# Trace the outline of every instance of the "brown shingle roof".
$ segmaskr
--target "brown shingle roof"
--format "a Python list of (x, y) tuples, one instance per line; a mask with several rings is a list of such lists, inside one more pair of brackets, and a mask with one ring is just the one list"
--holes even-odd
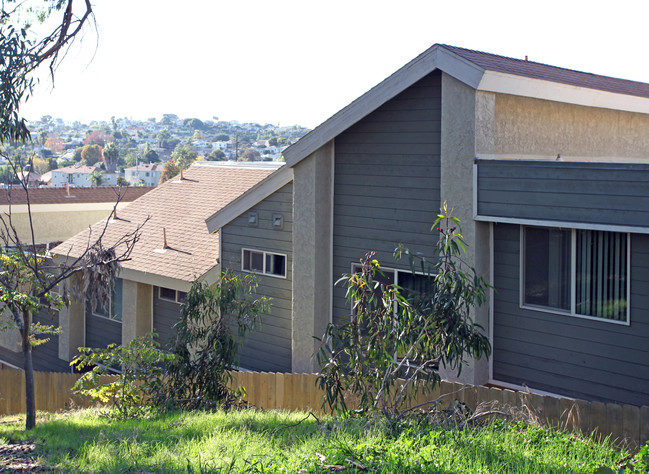
[(576, 86), (616, 93), (649, 98), (649, 84), (645, 83), (599, 75), (567, 69), (535, 62), (501, 56), (493, 54), (446, 45), (439, 45), (461, 57), (487, 70)]
[[(130, 202), (142, 196), (153, 189), (155, 187), (126, 187), (118, 188), (106, 186), (104, 187), (74, 188), (70, 188), (69, 197), (65, 188), (30, 188), (29, 191), (30, 204), (63, 204), (86, 203), (115, 203), (119, 193), (121, 193), (120, 202)], [(15, 188), (11, 188), (0, 189), (0, 205), (6, 205), (10, 203), (16, 205), (27, 204), (26, 193), (22, 187)]]
[[(149, 217), (149, 221), (143, 226), (141, 239), (134, 248), (131, 260), (121, 264), (125, 268), (186, 281), (191, 281), (207, 272), (216, 264), (219, 253), (219, 235), (208, 233), (205, 219), (232, 201), (273, 172), (274, 168), (265, 168), (226, 166), (194, 166), (185, 172), (182, 182), (177, 178), (168, 181), (117, 212), (119, 219), (109, 222), (104, 240), (104, 246), (110, 245), (122, 236), (132, 231)], [(84, 231), (55, 248), (52, 252), (61, 255), (71, 254), (76, 256), (84, 249), (88, 238), (88, 231)], [(98, 236), (105, 224), (105, 220), (92, 226), (93, 236)], [(162, 252), (164, 227), (169, 248)]]

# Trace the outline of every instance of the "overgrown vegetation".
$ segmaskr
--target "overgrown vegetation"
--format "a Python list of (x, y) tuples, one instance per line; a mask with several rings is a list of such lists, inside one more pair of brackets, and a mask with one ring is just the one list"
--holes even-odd
[[(173, 355), (162, 350), (155, 338), (155, 332), (135, 339), (122, 347), (112, 343), (106, 349), (98, 349), (83, 347), (79, 348), (80, 354), (70, 363), (74, 368), (85, 373), (73, 386), (73, 390), (80, 395), (89, 396), (102, 402), (112, 404), (111, 416), (119, 420), (123, 420), (149, 414), (152, 408), (150, 402), (162, 389), (162, 382), (165, 371), (163, 364), (171, 360)], [(121, 370), (118, 378), (111, 378), (102, 382), (99, 376), (115, 374), (115, 369)]]
[(415, 407), (406, 408), (409, 402), (421, 391), (432, 390), (439, 381), (438, 364), (457, 370), (459, 374), (467, 356), (477, 359), (490, 353), (491, 347), (483, 328), (473, 322), (470, 315), (471, 311), (486, 300), (488, 285), (472, 268), (466, 268), (460, 257), (465, 247), (458, 218), (453, 217), (445, 203), (432, 228), (440, 233), (431, 261), (415, 257), (407, 248), (399, 247), (395, 253), (395, 257), (408, 256), (413, 276), (419, 274), (417, 283), (406, 289), (387, 282), (374, 253), (368, 253), (362, 261), (360, 271), (346, 275), (338, 282), (347, 285), (347, 298), (353, 309), (347, 324), (329, 324), (323, 337), (323, 343), (317, 357), (322, 370), (317, 382), (326, 394), (325, 402), (333, 409), (348, 413), (352, 410), (365, 413), (379, 413), (395, 421)]
[[(239, 276), (230, 270), (225, 270), (218, 282), (211, 286), (197, 279), (192, 285), (181, 308), (179, 319), (175, 326), (176, 337), (170, 351), (162, 350), (152, 334), (135, 339), (125, 346), (109, 345), (107, 349), (80, 348), (82, 354), (70, 364), (81, 370), (91, 369), (74, 386), (76, 393), (90, 396), (104, 403), (111, 402), (115, 419), (126, 419), (148, 414), (155, 408), (170, 409), (201, 409), (228, 408), (240, 401), (242, 390), (232, 390), (232, 371), (237, 365), (239, 348), (246, 334), (256, 329), (260, 323), (260, 315), (269, 311), (271, 299), (255, 296), (258, 283), (256, 275), (248, 274)], [(111, 368), (120, 370), (117, 380), (102, 381), (97, 376), (109, 373)]]
[(552, 431), (536, 426), (498, 421), (482, 427), (451, 429), (423, 421), (406, 423), (396, 432), (384, 420), (357, 418), (314, 417), (305, 413), (265, 412), (254, 410), (171, 413), (158, 414), (146, 420), (110, 421), (95, 410), (49, 415), (34, 430), (27, 432), (6, 417), (0, 424), (0, 439), (4, 443), (36, 442), (32, 457), (40, 457), (40, 465), (61, 472), (328, 472), (333, 471), (387, 473), (408, 472), (419, 473), (462, 473), (495, 472), (520, 473), (593, 473), (602, 467), (616, 471), (622, 466), (629, 472), (646, 472), (647, 464), (642, 465), (625, 450), (619, 451), (608, 441), (598, 442), (572, 434)]
[(240, 395), (231, 389), (231, 370), (237, 366), (239, 346), (245, 335), (259, 327), (261, 314), (268, 312), (270, 305), (269, 298), (256, 296), (258, 281), (254, 274), (238, 275), (226, 268), (217, 283), (211, 286), (202, 281), (195, 281), (187, 294), (178, 322), (175, 326), (176, 335), (174, 344), (171, 350), (174, 356), (166, 366), (167, 380), (163, 387), (164, 391), (157, 401), (169, 407), (178, 407), (186, 409), (207, 408), (231, 405)]

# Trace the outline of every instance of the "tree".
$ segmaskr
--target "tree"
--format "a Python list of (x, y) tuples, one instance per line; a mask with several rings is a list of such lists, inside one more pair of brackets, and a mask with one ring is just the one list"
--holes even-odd
[(105, 172), (103, 171), (95, 170), (90, 174), (88, 179), (92, 184), (93, 186), (98, 187), (102, 185), (105, 179)]
[(103, 160), (105, 164), (106, 170), (111, 173), (115, 172), (119, 158), (119, 151), (113, 142), (109, 142), (103, 149)]
[(160, 179), (159, 184), (161, 184), (172, 178), (176, 176), (180, 173), (180, 168), (171, 160), (166, 162), (163, 168)]
[(239, 156), (238, 161), (260, 161), (261, 159), (261, 155), (257, 149), (250, 147), (245, 149), (243, 153)]
[[(176, 336), (172, 350), (173, 357), (167, 365), (167, 375), (166, 388), (162, 402), (167, 405), (191, 409), (200, 408), (214, 408), (223, 404), (227, 406), (233, 402), (233, 393), (231, 387), (232, 376), (230, 372), (236, 365), (239, 345), (246, 334), (256, 329), (260, 322), (260, 315), (267, 312), (270, 307), (270, 300), (265, 297), (256, 298), (258, 282), (255, 275), (249, 274), (237, 276), (230, 270), (225, 270), (216, 284), (209, 286), (206, 282), (197, 280), (192, 285), (181, 308), (180, 318), (176, 326)], [(234, 336), (233, 331), (238, 335), (238, 339)]]
[(183, 122), (183, 126), (190, 129), (197, 130), (203, 130), (205, 127), (202, 121), (196, 118), (186, 118)]
[(327, 403), (331, 408), (349, 412), (345, 394), (350, 391), (358, 397), (358, 409), (367, 413), (380, 413), (396, 422), (412, 408), (403, 408), (419, 391), (432, 389), (439, 380), (438, 364), (460, 371), (467, 355), (477, 359), (492, 352), (489, 340), (480, 326), (473, 323), (470, 313), (473, 308), (485, 302), (489, 285), (473, 269), (467, 270), (460, 257), (465, 246), (457, 218), (451, 216), (445, 204), (433, 227), (440, 235), (434, 251), (434, 259), (428, 262), (400, 246), (395, 257), (408, 256), (413, 276), (418, 272), (423, 275), (416, 287), (407, 289), (386, 283), (379, 263), (371, 251), (363, 258), (360, 272), (344, 276), (340, 281), (346, 283), (348, 299), (354, 309), (349, 322), (343, 325), (329, 324), (323, 337), (323, 345), (317, 357), (322, 369), (317, 383), (325, 390)]
[(224, 152), (222, 150), (216, 149), (210, 152), (206, 158), (210, 161), (221, 161), (226, 160), (226, 156)]
[(55, 153), (60, 153), (64, 150), (64, 145), (58, 134), (54, 133), (47, 134), (47, 138), (44, 143), (44, 146), (50, 150)]
[(114, 142), (115, 138), (110, 134), (103, 130), (95, 130), (90, 132), (83, 142), (84, 145), (98, 145), (103, 148), (107, 143)]
[[(36, 82), (34, 75), (39, 66), (48, 65), (52, 78), (57, 66), (86, 23), (94, 17), (90, 0), (44, 0), (36, 6), (27, 2), (20, 2), (13, 0), (3, 1), (0, 13), (0, 58), (4, 58), (0, 65), (0, 143), (8, 139), (23, 142), (31, 138), (25, 119), (19, 113), (20, 105), (29, 98)], [(42, 22), (56, 12), (62, 12), (61, 18), (52, 31), (39, 38), (34, 38), (27, 33), (33, 21)], [(82, 5), (80, 10), (73, 8), (77, 5)]]
[(166, 125), (175, 125), (175, 124), (178, 120), (178, 116), (175, 114), (163, 114), (163, 116), (160, 122), (161, 124)]
[(102, 150), (101, 146), (94, 144), (89, 145), (85, 145), (81, 150), (81, 158), (85, 161), (86, 165), (91, 166), (99, 162), (102, 158)]
[(226, 134), (216, 134), (212, 139), (212, 141), (218, 142), (221, 141), (228, 141), (230, 140), (230, 136)]
[(156, 151), (152, 149), (149, 143), (146, 143), (144, 149), (142, 153), (142, 161), (146, 163), (151, 163), (158, 162), (160, 161), (159, 156)]
[[(38, 336), (56, 333), (56, 328), (42, 326), (33, 322), (33, 314), (45, 308), (59, 308), (69, 303), (71, 297), (80, 298), (84, 295), (90, 295), (92, 304), (106, 304), (113, 290), (113, 283), (120, 263), (128, 259), (141, 234), (142, 223), (131, 232), (121, 237), (110, 247), (104, 247), (103, 239), (108, 223), (97, 236), (91, 236), (84, 250), (75, 258), (70, 258), (63, 262), (54, 262), (38, 251), (31, 216), (29, 189), (23, 182), (22, 189), (26, 197), (31, 232), (28, 241), (24, 241), (14, 224), (11, 209), (7, 214), (0, 216), (0, 260), (2, 270), (0, 274), (0, 303), (10, 312), (10, 319), (2, 324), (3, 329), (16, 329), (20, 332), (25, 375), (26, 429), (35, 427), (35, 399), (32, 348), (45, 341)], [(81, 274), (83, 283), (80, 287), (58, 293), (55, 288), (75, 274)], [(15, 174), (23, 170), (10, 161), (10, 166)]]
[(189, 168), (194, 161), (196, 161), (198, 154), (192, 146), (188, 144), (181, 144), (183, 145), (178, 145), (171, 155), (171, 158), (180, 168), (185, 169)]
[(34, 156), (31, 161), (31, 170), (39, 174), (43, 174), (50, 170), (50, 165), (49, 161), (38, 157)]
[(122, 176), (120, 174), (117, 178), (117, 186), (129, 186), (130, 184), (131, 183)]

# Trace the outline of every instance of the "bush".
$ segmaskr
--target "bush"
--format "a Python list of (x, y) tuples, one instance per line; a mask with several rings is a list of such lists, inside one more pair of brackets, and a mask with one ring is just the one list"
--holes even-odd
[[(326, 393), (325, 403), (333, 409), (348, 413), (353, 409), (367, 413), (380, 413), (389, 418), (397, 420), (411, 409), (404, 407), (422, 390), (432, 390), (440, 380), (437, 370), (439, 364), (461, 371), (466, 356), (479, 358), (490, 353), (491, 347), (482, 327), (471, 321), (470, 310), (486, 301), (488, 285), (473, 269), (467, 270), (459, 257), (465, 247), (458, 219), (451, 216), (445, 204), (432, 228), (441, 234), (434, 250), (434, 259), (430, 262), (414, 256), (409, 250), (401, 246), (395, 251), (395, 257), (408, 256), (413, 274), (417, 270), (425, 275), (425, 288), (421, 291), (408, 290), (386, 283), (374, 252), (366, 254), (359, 272), (346, 275), (337, 282), (347, 285), (347, 298), (353, 308), (349, 323), (340, 326), (330, 323), (322, 339), (322, 345), (317, 357), (322, 368), (317, 382)], [(349, 407), (346, 398), (351, 393), (356, 407)]]
[[(159, 344), (155, 339), (155, 333), (152, 332), (135, 339), (123, 347), (111, 343), (105, 350), (85, 347), (78, 348), (81, 353), (69, 364), (81, 371), (88, 370), (73, 386), (73, 391), (78, 394), (89, 396), (104, 403), (112, 402), (112, 416), (121, 420), (132, 418), (148, 413), (150, 402), (163, 387), (162, 377), (164, 373), (163, 364), (172, 360), (173, 356), (160, 349)], [(119, 370), (117, 378), (102, 383), (98, 376), (114, 373)]]

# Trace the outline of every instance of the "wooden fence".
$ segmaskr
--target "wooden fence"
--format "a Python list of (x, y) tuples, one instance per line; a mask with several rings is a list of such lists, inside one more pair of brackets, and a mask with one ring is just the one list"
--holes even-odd
[[(610, 403), (590, 402), (481, 386), (473, 386), (443, 381), (426, 399), (415, 400), (414, 403), (441, 397), (440, 403), (447, 406), (455, 400), (462, 402), (474, 410), (481, 404), (497, 403), (501, 407), (525, 410), (543, 423), (569, 430), (575, 429), (587, 434), (594, 433), (611, 437), (619, 442), (624, 441), (633, 445), (643, 444), (649, 440), (649, 406), (640, 407)], [(316, 386), (316, 374), (236, 372), (234, 387), (245, 387), (247, 400), (251, 405), (264, 409), (309, 410), (322, 413), (323, 392)], [(36, 409), (51, 412), (92, 405), (92, 400), (72, 395), (71, 387), (78, 378), (78, 374), (36, 372), (35, 377)], [(20, 370), (6, 369), (0, 371), (0, 415), (24, 412), (24, 373)]]

